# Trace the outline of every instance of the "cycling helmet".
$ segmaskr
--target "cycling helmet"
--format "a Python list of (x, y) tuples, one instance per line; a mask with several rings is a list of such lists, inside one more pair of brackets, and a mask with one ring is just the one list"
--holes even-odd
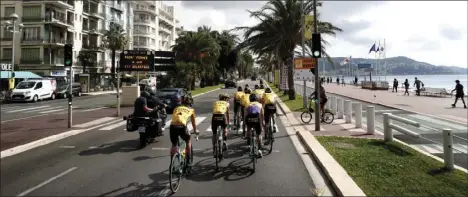
[(247, 88), (250, 86), (247, 84), (244, 86)]
[(146, 91), (142, 91), (140, 94), (140, 96), (146, 98), (150, 98), (151, 97), (150, 93)]
[(265, 89), (264, 85), (262, 83), (260, 86), (260, 89)]
[(188, 106), (192, 106), (193, 102), (193, 99), (191, 97), (187, 96), (183, 96), (182, 99), (182, 104)]
[(255, 85), (254, 87), (255, 89), (259, 89), (259, 85)]
[(249, 88), (245, 88), (244, 93), (249, 94), (251, 94), (251, 90)]
[(258, 98), (256, 94), (250, 94), (249, 98), (250, 102), (254, 102), (258, 101)]
[(229, 95), (225, 93), (221, 93), (219, 96), (219, 100), (225, 100), (229, 99), (230, 96)]
[(260, 84), (263, 85), (263, 80), (260, 80)]
[(270, 88), (266, 88), (265, 91), (265, 93), (271, 93), (271, 89)]
[(242, 87), (240, 85), (237, 89), (237, 91), (243, 91)]

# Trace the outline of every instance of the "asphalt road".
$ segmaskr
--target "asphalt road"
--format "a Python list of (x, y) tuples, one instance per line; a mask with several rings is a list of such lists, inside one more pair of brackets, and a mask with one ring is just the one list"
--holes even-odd
[[(4, 104), (0, 105), (1, 112), (0, 116), (2, 122), (9, 121), (22, 118), (26, 118), (30, 117), (47, 115), (64, 113), (68, 113), (68, 99), (57, 99), (55, 100), (46, 100), (35, 103), (16, 103)], [(89, 111), (98, 108), (106, 106), (108, 104), (113, 104), (116, 100), (116, 96), (111, 94), (107, 94), (103, 95), (75, 97), (73, 99), (72, 105), (74, 109), (73, 112), (78, 113), (82, 111)]]
[[(348, 97), (345, 97), (327, 93), (328, 97), (333, 96), (337, 96), (353, 102), (362, 102), (363, 118), (363, 125), (366, 126), (367, 122), (367, 118), (366, 114), (367, 106), (375, 106), (375, 126), (376, 130), (383, 132), (383, 113), (391, 113), (394, 115), (420, 123), (421, 127), (417, 128), (413, 126), (404, 123), (393, 121), (392, 123), (420, 134), (422, 138), (415, 138), (397, 131), (393, 130), (394, 137), (413, 146), (443, 159), (443, 146), (442, 129), (446, 128), (451, 129), (454, 137), (453, 140), (454, 156), (455, 164), (468, 170), (468, 140), (468, 125), (437, 118), (403, 110), (391, 108), (374, 103), (365, 102)], [(312, 84), (308, 83), (308, 94), (313, 92)]]
[[(1, 196), (21, 195), (34, 196), (52, 195), (57, 196), (164, 196), (171, 195), (168, 183), (169, 152), (170, 142), (167, 128), (165, 132), (165, 136), (157, 138), (157, 141), (142, 149), (138, 149), (138, 134), (126, 132), (123, 121), (115, 119), (89, 131), (13, 156), (2, 159), (1, 166)], [(220, 92), (234, 92), (234, 89), (212, 92), (195, 98), (195, 108), (199, 122), (198, 128), (201, 133), (199, 141), (194, 141), (194, 166), (191, 176), (182, 180), (181, 187), (176, 195), (207, 196), (311, 196), (316, 189), (323, 190), (314, 186), (323, 180), (312, 179), (301, 158), (287, 132), (282, 122), (277, 120), (279, 132), (275, 134), (276, 139), (273, 152), (259, 160), (257, 164), (256, 172), (252, 173), (250, 160), (247, 154), (247, 147), (244, 141), (232, 134), (228, 138), (229, 150), (225, 160), (221, 163), (222, 169), (217, 173), (214, 168), (215, 161), (212, 155), (210, 121), (212, 103), (216, 100)]]

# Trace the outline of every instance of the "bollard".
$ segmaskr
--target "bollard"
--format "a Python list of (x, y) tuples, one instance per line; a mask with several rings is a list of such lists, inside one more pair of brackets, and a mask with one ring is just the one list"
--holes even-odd
[(362, 104), (360, 102), (356, 102), (355, 105), (355, 110), (354, 108), (355, 114), (355, 122), (356, 128), (362, 128)]
[(332, 97), (331, 100), (331, 109), (333, 114), (337, 114), (337, 97)]
[(326, 103), (328, 104), (325, 104), (328, 106), (325, 106), (329, 109), (331, 109), (332, 98), (331, 96), (328, 100), (330, 101)]
[(453, 140), (452, 133), (450, 129), (443, 129), (443, 142), (444, 160), (444, 165), (445, 169), (449, 170), (453, 170), (454, 168), (454, 161), (452, 145), (453, 145)]
[(367, 112), (366, 117), (367, 115), (367, 134), (373, 135), (375, 131), (375, 123), (374, 125), (375, 117), (375, 113), (374, 106), (367, 106)]
[(351, 123), (351, 116), (352, 112), (351, 105), (351, 101), (349, 100), (345, 100), (344, 103), (344, 109), (345, 119), (345, 123)]
[(344, 112), (343, 107), (343, 100), (342, 98), (338, 98), (337, 101), (337, 105), (338, 113), (337, 111), (338, 117), (336, 118), (340, 119), (343, 119), (343, 110)]
[(392, 142), (393, 140), (392, 128), (390, 126), (391, 121), (390, 118), (391, 113), (383, 113), (383, 117), (384, 141), (387, 142)]

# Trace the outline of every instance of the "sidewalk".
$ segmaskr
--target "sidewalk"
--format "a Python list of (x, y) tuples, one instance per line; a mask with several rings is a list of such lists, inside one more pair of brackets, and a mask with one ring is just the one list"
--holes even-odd
[[(348, 86), (344, 86), (333, 84), (323, 84), (326, 92), (353, 98), (367, 102), (376, 103), (390, 107), (413, 112), (432, 115), (433, 116), (437, 116), (441, 118), (448, 119), (458, 122), (468, 122), (468, 110), (463, 108), (463, 103), (459, 100), (457, 104), (457, 108), (452, 108), (451, 105), (454, 101), (454, 97), (445, 97), (447, 98), (420, 96), (415, 96), (414, 92), (410, 92), (410, 96), (403, 96), (404, 92), (402, 91), (397, 93), (389, 91), (379, 91), (365, 90), (359, 87), (347, 85)], [(313, 88), (313, 84), (311, 82), (307, 82), (307, 86)]]
[[(95, 92), (81, 93), (84, 95), (94, 96), (98, 95), (109, 94), (116, 94), (116, 90), (112, 90), (114, 91), (105, 91)], [(122, 90), (119, 91), (121, 95), (122, 91)]]

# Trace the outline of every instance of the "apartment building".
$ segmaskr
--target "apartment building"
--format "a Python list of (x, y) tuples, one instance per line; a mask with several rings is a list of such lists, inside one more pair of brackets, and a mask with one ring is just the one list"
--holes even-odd
[(135, 1), (133, 5), (134, 18), (133, 39), (133, 46), (134, 50), (164, 50), (168, 51), (172, 49), (169, 47), (175, 44), (176, 35), (176, 28), (178, 21), (174, 15), (174, 7), (166, 5), (161, 1), (151, 1)]
[(15, 40), (13, 40), (13, 33), (7, 31), (5, 24), (5, 20), (2, 20), (0, 35), (1, 39), (0, 48), (0, 56), (1, 62), (11, 63), (12, 53), (12, 46), (15, 45), (15, 63), (19, 66), (21, 70), (26, 70), (34, 72), (40, 75), (51, 75), (52, 72), (58, 73), (65, 71), (63, 55), (64, 45), (67, 43), (73, 44), (74, 64), (73, 68), (75, 73), (82, 73), (83, 69), (78, 58), (80, 51), (90, 53), (92, 58), (92, 65), (87, 67), (87, 72), (110, 72), (110, 51), (101, 48), (102, 40), (104, 34), (109, 28), (110, 23), (120, 23), (126, 31), (128, 37), (130, 41), (126, 49), (132, 49), (133, 44), (133, 11), (132, 5), (133, 1), (113, 0), (64, 0), (52, 1), (46, 0), (42, 1), (30, 0), (3, 0), (0, 4), (0, 11), (2, 19), (7, 19), (10, 14), (15, 13), (20, 17), (16, 22), (25, 25), (21, 31), (15, 34)]

